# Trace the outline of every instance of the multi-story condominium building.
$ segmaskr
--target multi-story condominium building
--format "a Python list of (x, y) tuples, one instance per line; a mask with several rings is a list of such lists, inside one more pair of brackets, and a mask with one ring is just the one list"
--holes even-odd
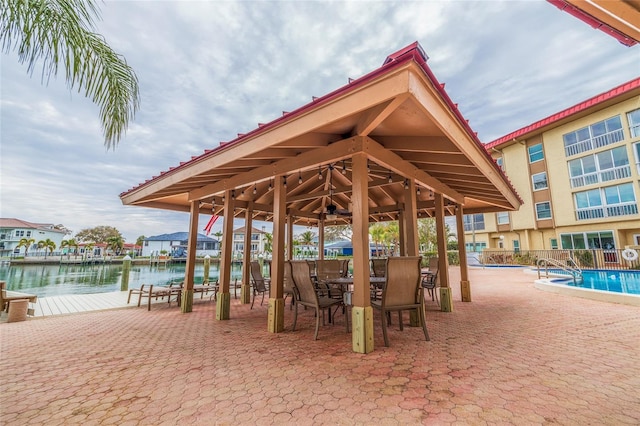
[[(33, 223), (19, 219), (13, 218), (0, 218), (0, 256), (20, 255), (29, 254), (37, 254), (38, 242), (47, 240), (48, 239), (54, 242), (58, 249), (68, 230), (57, 229), (54, 224), (40, 223)], [(29, 246), (20, 245), (20, 241), (24, 239), (32, 240)]]
[(469, 250), (484, 248), (514, 250), (567, 249), (621, 249), (640, 246), (640, 77), (571, 107), (524, 127), (487, 144), (486, 148), (505, 172), (524, 201), (519, 211), (465, 216), (465, 239)]
[[(146, 238), (143, 243), (142, 252), (142, 256), (147, 256), (168, 255), (179, 258), (186, 257), (186, 253), (188, 238), (188, 232), (177, 232), (175, 233), (158, 235)], [(214, 256), (219, 256), (220, 245), (219, 241), (202, 234), (197, 234), (196, 252), (198, 257), (207, 255)]]

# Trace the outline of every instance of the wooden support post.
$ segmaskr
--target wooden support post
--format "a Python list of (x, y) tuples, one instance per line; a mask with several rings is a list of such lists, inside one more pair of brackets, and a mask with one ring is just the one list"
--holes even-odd
[(318, 233), (319, 231), (318, 240), (318, 258), (323, 261), (325, 257), (324, 252), (324, 234), (325, 222), (326, 221), (322, 220), (319, 222)]
[[(403, 229), (405, 237), (404, 237), (407, 256), (419, 256), (419, 250), (418, 228), (417, 219), (417, 206), (415, 182), (412, 178), (407, 183), (404, 193), (403, 221), (404, 225)], [(414, 327), (421, 326), (418, 314), (419, 313), (414, 310), (410, 312), (410, 325)]]
[(225, 194), (223, 211), (224, 215), (222, 243), (222, 250), (220, 262), (220, 268), (219, 289), (216, 314), (216, 320), (228, 320), (230, 312), (230, 287), (232, 262), (233, 240), (234, 204), (234, 200), (231, 195), (231, 190), (226, 190)]
[(187, 257), (185, 271), (185, 275), (181, 297), (181, 313), (187, 313), (192, 312), (194, 279), (196, 255), (196, 250), (198, 231), (198, 225), (200, 201), (196, 200), (191, 202), (190, 207), (190, 218), (188, 238)]
[(369, 259), (369, 235), (368, 218), (369, 214), (368, 197), (368, 186), (367, 155), (362, 152), (352, 155), (352, 203), (353, 207), (352, 226), (353, 259), (354, 277), (354, 292), (352, 300), (353, 305), (352, 312), (352, 347), (354, 352), (361, 353), (369, 353), (374, 350), (373, 327), (373, 314), (370, 302)]
[(468, 267), (464, 234), (463, 215), (463, 210), (462, 205), (457, 205), (456, 212), (456, 224), (458, 239), (458, 247), (461, 279), (460, 283), (461, 289), (461, 296), (462, 302), (471, 302), (471, 291), (468, 271)]
[(274, 333), (278, 333), (284, 331), (284, 305), (283, 292), (284, 270), (285, 240), (286, 204), (286, 188), (284, 187), (283, 176), (279, 175), (274, 178), (274, 205), (273, 228), (273, 245), (271, 267), (271, 278), (269, 292), (268, 331)]
[(440, 283), (440, 292), (441, 310), (444, 312), (453, 312), (453, 304), (451, 290), (449, 281), (448, 266), (446, 231), (444, 217), (444, 199), (441, 193), (435, 193), (435, 209), (436, 219), (437, 241), (437, 245), (439, 261), (439, 267), (438, 272)]
[(250, 272), (251, 252), (252, 217), (253, 211), (250, 205), (245, 212), (245, 231), (244, 242), (243, 265), (242, 276), (241, 299), (241, 304), (249, 304), (251, 300), (251, 276)]

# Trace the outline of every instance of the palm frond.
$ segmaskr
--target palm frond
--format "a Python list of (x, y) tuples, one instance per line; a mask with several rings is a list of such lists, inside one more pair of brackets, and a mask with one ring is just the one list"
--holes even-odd
[(139, 107), (139, 88), (136, 74), (123, 57), (112, 50), (101, 36), (95, 33), (94, 17), (99, 18), (99, 10), (94, 0), (0, 0), (0, 38), (3, 50), (7, 53), (15, 49), (21, 63), (26, 63), (28, 71), (31, 75), (38, 64), (42, 63), (42, 82), (56, 75), (60, 64), (64, 66), (66, 80), (70, 89), (76, 88), (99, 106), (106, 149), (114, 148), (122, 137)]

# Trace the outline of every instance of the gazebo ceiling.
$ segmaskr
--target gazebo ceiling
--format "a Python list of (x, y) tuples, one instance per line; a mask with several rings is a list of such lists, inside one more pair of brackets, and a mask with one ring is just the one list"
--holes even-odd
[(297, 223), (312, 224), (323, 218), (329, 204), (335, 205), (338, 213), (337, 223), (348, 223), (351, 187), (351, 155), (364, 151), (369, 159), (369, 208), (371, 221), (394, 219), (404, 200), (405, 181), (414, 179), (418, 188), (418, 211), (421, 216), (433, 216), (433, 192), (441, 193), (450, 202), (449, 213), (453, 214), (454, 204), (462, 204), (467, 213), (516, 210), (522, 202), (502, 172), (493, 161), (425, 63), (427, 59), (419, 44), (415, 43), (388, 57), (380, 68), (294, 111), (238, 137), (157, 176), (120, 195), (123, 204), (183, 211), (189, 211), (191, 202), (199, 201), (202, 214), (221, 213), (225, 191), (229, 191), (235, 202), (235, 214), (240, 215), (250, 208), (256, 220), (271, 220), (273, 204), (273, 179), (286, 179), (287, 209)]

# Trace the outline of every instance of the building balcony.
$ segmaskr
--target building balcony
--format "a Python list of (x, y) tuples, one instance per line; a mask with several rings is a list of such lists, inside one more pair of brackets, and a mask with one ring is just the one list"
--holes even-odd
[(617, 167), (597, 172), (591, 173), (571, 178), (571, 184), (572, 188), (580, 187), (619, 179), (623, 179), (631, 177), (631, 168), (629, 164), (624, 166)]
[(619, 142), (624, 140), (624, 134), (622, 128), (590, 139), (581, 141), (571, 145), (565, 146), (565, 153), (566, 157), (573, 156), (588, 151), (606, 146), (615, 143)]

